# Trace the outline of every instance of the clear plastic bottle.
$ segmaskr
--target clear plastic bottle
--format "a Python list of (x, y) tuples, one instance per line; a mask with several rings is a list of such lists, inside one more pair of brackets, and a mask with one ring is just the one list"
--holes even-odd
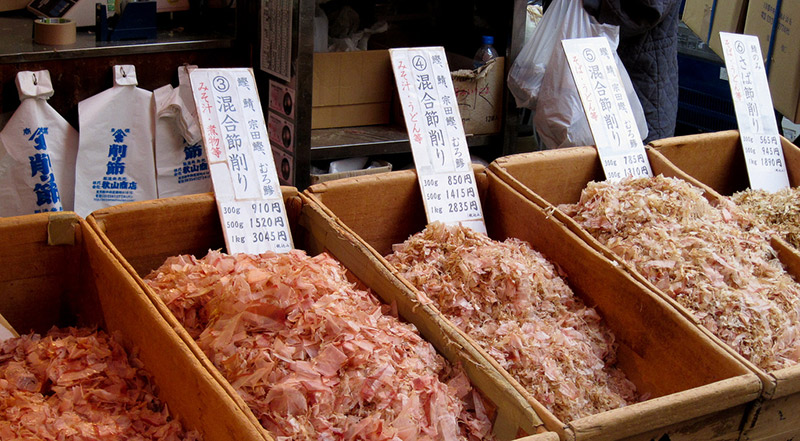
[(498, 52), (493, 46), (494, 39), (493, 36), (482, 36), (483, 44), (478, 50), (475, 55), (473, 62), (474, 69), (478, 69), (480, 67), (484, 65), (489, 61), (499, 56)]

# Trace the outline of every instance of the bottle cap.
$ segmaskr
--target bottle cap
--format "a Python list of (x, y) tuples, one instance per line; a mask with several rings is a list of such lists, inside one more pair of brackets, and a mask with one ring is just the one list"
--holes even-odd
[(494, 40), (493, 36), (483, 36), (482, 39), (483, 40), (483, 44), (488, 45), (492, 45), (494, 41)]

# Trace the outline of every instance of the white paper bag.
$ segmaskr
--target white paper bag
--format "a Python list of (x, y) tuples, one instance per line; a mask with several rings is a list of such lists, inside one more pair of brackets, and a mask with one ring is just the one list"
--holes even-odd
[(179, 67), (180, 86), (175, 90), (170, 84), (154, 90), (154, 96), (156, 111), (156, 137), (155, 158), (156, 162), (158, 198), (182, 195), (202, 193), (212, 191), (209, 166), (202, 143), (202, 135), (197, 119), (193, 101), (184, 101), (187, 90), (189, 99), (193, 99), (191, 95), (191, 88), (186, 70), (190, 67)]
[(21, 104), (0, 133), (0, 216), (13, 216), (52, 211), (73, 210), (75, 163), (78, 145), (78, 132), (46, 102), (54, 93), (48, 70), (18, 72), (16, 79)]
[(126, 202), (154, 199), (157, 197), (154, 159), (154, 105), (152, 92), (137, 88), (135, 68), (131, 65), (116, 65), (114, 69), (114, 87), (79, 103), (79, 118), (80, 140), (76, 168), (75, 211), (83, 217), (98, 209)]

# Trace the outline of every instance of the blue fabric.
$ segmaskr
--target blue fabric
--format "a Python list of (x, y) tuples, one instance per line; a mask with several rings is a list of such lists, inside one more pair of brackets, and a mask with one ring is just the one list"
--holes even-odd
[(644, 110), (649, 132), (646, 142), (674, 135), (678, 104), (678, 67), (677, 58), (678, 40), (678, 17), (681, 0), (584, 0), (584, 8), (601, 22), (620, 26), (620, 43), (617, 51), (631, 78), (634, 87)]
[(715, 16), (716, 9), (717, 5), (717, 0), (713, 0), (711, 10), (710, 12), (709, 29), (706, 40), (706, 44), (710, 44), (713, 32), (713, 27)]
[(765, 71), (768, 77), (770, 70), (773, 56), (776, 34), (780, 18), (782, 4), (782, 0), (777, 0), (774, 15), (770, 36), (768, 44), (768, 50), (766, 59), (766, 63)]

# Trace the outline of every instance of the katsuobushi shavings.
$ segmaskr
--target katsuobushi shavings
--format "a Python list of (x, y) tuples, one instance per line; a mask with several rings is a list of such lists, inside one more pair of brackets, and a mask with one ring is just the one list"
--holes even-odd
[(52, 328), (46, 335), (28, 334), (0, 342), (0, 440), (73, 440), (122, 441), (126, 440), (193, 441), (202, 439), (197, 431), (185, 431), (178, 420), (172, 418), (166, 406), (157, 398), (151, 378), (137, 358), (127, 353), (118, 342), (103, 331), (85, 328)]
[(732, 195), (731, 199), (737, 206), (749, 214), (756, 220), (764, 224), (765, 228), (773, 231), (786, 241), (796, 248), (800, 250), (800, 187), (790, 187), (773, 192), (749, 189)]
[(635, 387), (614, 364), (617, 358), (614, 337), (595, 310), (586, 306), (570, 289), (554, 265), (525, 242), (512, 238), (499, 242), (466, 227), (433, 223), (397, 246), (387, 259), (452, 322), (471, 337), (539, 401), (563, 422), (620, 407), (637, 400)]
[(583, 191), (578, 203), (558, 207), (661, 290), (689, 310), (700, 323), (758, 367), (771, 371), (794, 365), (800, 360), (800, 287), (784, 269), (770, 243), (769, 234), (751, 217), (726, 200), (719, 201), (718, 206), (712, 205), (699, 189), (682, 180), (659, 176), (652, 178), (627, 179), (616, 183), (592, 181)]
[(148, 285), (160, 296), (265, 427), (277, 440), (412, 440), (421, 439), (464, 440), (493, 439), (490, 418), (495, 410), (472, 386), (464, 371), (449, 364), (429, 343), (422, 339), (416, 328), (391, 314), (391, 307), (380, 303), (369, 291), (359, 289), (347, 279), (344, 267), (326, 253), (311, 257), (298, 249), (284, 254), (269, 252), (258, 255), (237, 254), (229, 255), (213, 251), (201, 259), (185, 255), (170, 258), (146, 278)]

